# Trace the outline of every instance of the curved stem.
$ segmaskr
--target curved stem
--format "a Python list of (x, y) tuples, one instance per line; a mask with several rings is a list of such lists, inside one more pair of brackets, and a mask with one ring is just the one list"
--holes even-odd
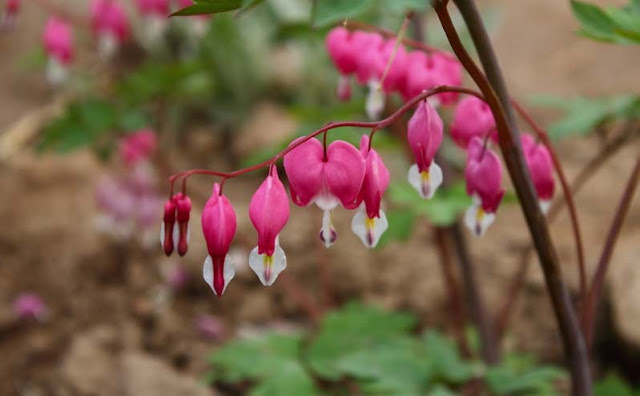
[(629, 209), (630, 204), (640, 179), (640, 154), (630, 176), (610, 227), (604, 247), (599, 260), (596, 272), (591, 285), (586, 303), (582, 312), (583, 324), (586, 338), (589, 345), (592, 343), (594, 322), (596, 307), (601, 294), (604, 283), (605, 276), (608, 269), (616, 242)]
[(541, 128), (525, 110), (521, 105), (512, 99), (512, 105), (520, 115), (531, 127), (536, 134), (537, 138), (542, 142), (549, 152), (563, 191), (564, 198), (568, 208), (571, 222), (576, 249), (576, 253), (578, 261), (579, 277), (580, 305), (586, 304), (587, 292), (587, 284), (586, 267), (584, 254), (584, 250), (575, 202), (558, 156), (551, 143), (545, 130)]
[(539, 257), (561, 334), (566, 356), (570, 362), (574, 395), (592, 395), (591, 376), (586, 347), (567, 288), (563, 281), (557, 255), (536, 198), (535, 192), (521, 151), (519, 137), (507, 90), (499, 66), (489, 39), (475, 4), (472, 0), (454, 0), (460, 11), (467, 26), (487, 75), (486, 77), (466, 51), (460, 40), (446, 7), (438, 1), (433, 5), (454, 51), (484, 95), (494, 115), (499, 135), (499, 141), (505, 162), (517, 194)]

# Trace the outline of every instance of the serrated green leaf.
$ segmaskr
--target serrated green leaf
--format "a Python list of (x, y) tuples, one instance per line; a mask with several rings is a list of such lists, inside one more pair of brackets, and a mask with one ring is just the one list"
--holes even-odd
[(406, 335), (414, 326), (416, 322), (414, 317), (405, 314), (385, 312), (377, 308), (363, 306), (357, 303), (350, 303), (342, 309), (327, 315), (320, 326), (320, 331), (304, 353), (310, 365), (316, 373), (327, 379), (336, 380), (340, 378), (342, 374), (340, 362), (351, 354), (376, 345), (392, 337)]
[(243, 4), (243, 0), (196, 0), (194, 5), (180, 10), (170, 15), (173, 16), (188, 16), (208, 14), (218, 13), (235, 10), (241, 8)]
[(462, 384), (477, 375), (480, 371), (482, 367), (476, 363), (468, 362), (462, 359), (457, 348), (453, 342), (442, 335), (434, 331), (427, 331), (424, 337), (425, 352), (429, 363), (430, 370), (435, 378), (448, 383), (455, 384)]
[(316, 27), (323, 27), (347, 18), (355, 18), (368, 11), (373, 3), (369, 0), (321, 0), (313, 2), (312, 15), (312, 24)]
[(278, 396), (285, 395), (308, 396), (314, 396), (318, 394), (313, 380), (304, 369), (300, 363), (292, 361), (278, 367), (277, 371), (273, 372), (257, 384), (249, 393), (252, 396)]
[(486, 373), (486, 381), (489, 388), (494, 392), (498, 394), (506, 394), (549, 395), (559, 395), (554, 386), (554, 382), (566, 375), (564, 371), (558, 368), (550, 366), (536, 365), (534, 360), (530, 356), (514, 354), (510, 354), (505, 357), (500, 365), (489, 367)]
[(339, 361), (339, 370), (345, 374), (356, 378), (359, 384), (359, 388), (363, 394), (380, 395), (381, 394), (415, 396), (423, 395), (429, 379), (429, 370), (420, 352), (420, 346), (415, 339), (404, 336), (398, 336), (380, 341), (377, 345), (350, 354)]

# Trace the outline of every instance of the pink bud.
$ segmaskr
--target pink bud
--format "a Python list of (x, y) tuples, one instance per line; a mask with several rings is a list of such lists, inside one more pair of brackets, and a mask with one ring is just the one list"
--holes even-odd
[(46, 24), (43, 36), (44, 47), (45, 51), (50, 58), (55, 58), (60, 64), (65, 65), (69, 64), (73, 57), (73, 43), (71, 26), (62, 19), (55, 17), (50, 17)]
[(366, 166), (365, 175), (359, 196), (359, 200), (365, 204), (356, 213), (352, 221), (352, 230), (361, 240), (366, 247), (376, 247), (380, 237), (388, 227), (388, 222), (385, 213), (380, 209), (382, 196), (388, 187), (390, 180), (390, 175), (380, 156), (373, 148), (369, 149), (369, 138), (366, 134), (361, 137), (360, 150), (365, 158), (365, 162)]
[[(335, 141), (328, 146), (325, 154), (323, 146), (317, 139), (310, 139), (295, 148), (284, 156), (284, 167), (290, 183), (290, 189), (293, 202), (299, 206), (306, 206), (314, 201), (324, 212), (322, 229), (320, 235), (327, 248), (335, 241), (335, 230), (331, 227), (330, 212), (339, 204), (348, 209), (354, 209), (358, 204), (358, 196), (363, 182), (365, 171), (365, 161), (360, 151), (345, 141)], [(292, 144), (296, 144), (299, 140), (304, 138), (296, 139)]]
[(472, 196), (474, 200), (473, 204), (467, 211), (465, 218), (466, 225), (478, 236), (482, 235), (486, 230), (495, 220), (495, 214), (502, 199), (505, 191), (501, 186), (502, 178), (502, 166), (500, 160), (496, 154), (484, 146), (483, 142), (479, 137), (474, 137), (470, 142), (468, 148), (468, 156), (465, 171), (466, 186), (468, 195)]
[(190, 198), (184, 194), (180, 194), (176, 201), (176, 217), (178, 222), (179, 236), (177, 249), (180, 256), (184, 256), (186, 254), (190, 237), (190, 231), (188, 226), (192, 204)]
[(554, 168), (551, 156), (547, 148), (543, 145), (539, 144), (535, 141), (534, 137), (529, 134), (522, 134), (521, 139), (523, 151), (531, 176), (535, 188), (542, 208), (543, 212), (547, 211), (554, 194), (555, 186), (553, 175)]
[(487, 134), (492, 132), (496, 126), (494, 117), (488, 105), (482, 100), (473, 96), (467, 96), (461, 100), (456, 107), (453, 121), (451, 125), (451, 136), (455, 143), (461, 148), (466, 149), (469, 142), (473, 137), (485, 138)]
[(170, 256), (179, 241), (179, 232), (178, 228), (175, 228), (176, 214), (176, 205), (174, 196), (165, 202), (164, 209), (163, 222), (161, 226), (161, 230), (160, 239), (163, 250), (166, 256)]
[(42, 320), (46, 317), (48, 310), (42, 299), (36, 293), (22, 293), (14, 300), (13, 305), (14, 312), (19, 318), (24, 320), (29, 319), (33, 319)]
[(278, 235), (288, 221), (289, 215), (289, 203), (287, 194), (283, 184), (279, 179), (277, 170), (274, 166), (265, 180), (253, 196), (249, 208), (249, 216), (258, 233), (258, 246), (251, 251), (249, 259), (249, 264), (264, 285), (269, 286), (273, 284), (281, 271), (286, 268), (286, 257), (278, 242)]
[(435, 163), (434, 158), (442, 142), (443, 136), (443, 124), (441, 119), (436, 110), (430, 105), (428, 101), (424, 100), (419, 103), (415, 112), (409, 121), (408, 126), (407, 139), (417, 163), (410, 167), (408, 174), (409, 183), (418, 191), (422, 198), (431, 199), (438, 187), (442, 184), (443, 176), (441, 168)]
[(421, 51), (411, 51), (407, 57), (407, 74), (405, 86), (402, 93), (405, 100), (409, 100), (425, 91), (444, 84), (445, 79), (441, 73), (440, 69), (436, 68), (433, 58)]
[(236, 231), (236, 216), (233, 208), (230, 202), (220, 191), (220, 186), (217, 182), (213, 188), (213, 192), (206, 204), (202, 214), (202, 228), (209, 254), (204, 263), (203, 270), (203, 277), (217, 296), (221, 297), (229, 283), (235, 275), (235, 271), (233, 263), (228, 254), (229, 248)]

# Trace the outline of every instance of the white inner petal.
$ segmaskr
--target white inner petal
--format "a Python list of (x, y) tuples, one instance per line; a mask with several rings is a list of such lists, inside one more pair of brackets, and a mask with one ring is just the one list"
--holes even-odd
[(443, 181), (443, 176), (441, 168), (433, 160), (427, 172), (419, 172), (417, 164), (412, 165), (409, 169), (407, 176), (409, 182), (423, 199), (431, 199)]
[(323, 211), (322, 223), (322, 227), (320, 233), (320, 237), (326, 247), (329, 248), (335, 241), (337, 237), (337, 234), (335, 230), (332, 225), (331, 218), (331, 212), (332, 211), (328, 210)]
[(99, 35), (98, 42), (98, 52), (100, 57), (104, 60), (109, 60), (117, 51), (119, 47), (119, 43), (115, 35), (110, 32), (104, 32)]
[(316, 196), (313, 201), (321, 210), (326, 211), (330, 211), (337, 207), (340, 203), (338, 198), (324, 190)]
[(162, 248), (164, 248), (165, 229), (165, 224), (163, 220), (161, 223), (160, 238), (160, 243)]
[(482, 236), (486, 231), (494, 222), (496, 217), (495, 213), (489, 213), (482, 210), (480, 199), (474, 194), (472, 204), (466, 211), (464, 220), (465, 224), (475, 236)]
[(173, 229), (173, 233), (172, 237), (173, 241), (173, 247), (177, 249), (179, 243), (180, 235), (179, 225), (178, 224), (174, 224)]
[[(218, 295), (214, 287), (213, 270), (213, 262), (211, 256), (208, 255), (204, 262), (203, 269), (203, 277), (205, 281), (210, 287), (214, 293), (214, 294)], [(235, 274), (235, 269), (231, 257), (227, 254), (225, 257), (223, 273), (224, 285), (222, 293), (225, 291), (230, 281), (234, 278)]]
[(548, 212), (551, 206), (552, 201), (550, 200), (539, 200), (539, 205), (544, 215), (546, 215)]
[(385, 97), (384, 93), (381, 88), (381, 85), (379, 81), (371, 80), (368, 84), (369, 88), (369, 92), (367, 96), (365, 107), (368, 118), (373, 121), (379, 120), (382, 111), (384, 107)]
[(382, 234), (385, 232), (388, 227), (388, 222), (385, 213), (380, 209), (380, 217), (378, 218), (369, 219), (363, 206), (361, 206), (353, 217), (351, 225), (353, 231), (359, 238), (366, 247), (371, 248), (375, 247), (378, 243)]
[(267, 286), (271, 286), (275, 281), (279, 275), (287, 266), (285, 251), (276, 243), (274, 254), (271, 257), (264, 254), (258, 254), (258, 249), (257, 247), (252, 250), (249, 257), (249, 265), (258, 277), (263, 285)]
[(50, 84), (55, 85), (59, 85), (63, 83), (67, 80), (68, 74), (68, 68), (54, 57), (49, 57), (46, 69), (46, 77)]

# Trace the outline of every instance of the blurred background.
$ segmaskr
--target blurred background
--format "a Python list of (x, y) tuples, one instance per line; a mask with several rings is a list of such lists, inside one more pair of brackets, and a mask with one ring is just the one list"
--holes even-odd
[[(145, 26), (150, 24), (127, 3), (133, 34), (110, 60), (102, 59), (89, 29), (74, 28), (75, 58), (65, 84), (52, 87), (45, 76), (46, 59), (40, 46), (48, 11), (25, 1), (13, 29), (0, 33), (0, 190), (3, 194), (0, 218), (0, 395), (200, 395), (413, 394), (390, 385), (377, 393), (349, 379), (376, 376), (346, 363), (324, 363), (345, 370), (308, 380), (306, 366), (286, 365), (286, 342), (305, 343), (312, 331), (328, 337), (333, 319), (347, 339), (407, 317), (406, 337), (432, 330), (431, 336), (452, 339), (456, 331), (438, 254), (434, 226), (449, 222), (405, 196), (405, 172), (409, 165), (401, 144), (384, 131), (376, 145), (392, 174), (392, 186), (385, 200), (392, 225), (378, 248), (368, 251), (350, 231), (351, 213), (339, 209), (335, 214), (338, 242), (326, 250), (317, 236), (321, 211), (291, 205), (291, 219), (279, 237), (288, 257), (288, 268), (272, 287), (264, 288), (247, 265), (248, 254), (256, 244), (256, 233), (248, 217), (248, 202), (266, 174), (263, 170), (225, 182), (225, 192), (238, 212), (238, 230), (231, 249), (238, 271), (222, 299), (215, 297), (200, 275), (207, 249), (200, 231), (200, 214), (214, 181), (202, 175), (191, 178), (188, 191), (195, 206), (191, 214), (191, 243), (186, 257), (164, 257), (157, 240), (170, 174), (193, 168), (229, 171), (267, 159), (294, 139), (334, 120), (364, 120), (364, 91), (355, 88), (351, 102), (341, 103), (335, 97), (336, 72), (323, 45), (328, 26), (309, 28), (310, 1), (268, 0), (252, 8), (197, 20), (193, 17), (171, 18), (159, 38), (149, 41)], [(541, 124), (549, 127), (569, 180), (573, 180), (598, 154), (622, 133), (628, 138), (590, 177), (576, 196), (589, 274), (593, 273), (621, 192), (640, 149), (637, 126), (629, 133), (628, 106), (638, 121), (639, 48), (593, 41), (576, 34), (579, 26), (568, 2), (553, 0), (479, 1), (512, 95), (521, 100)], [(640, 201), (633, 201), (608, 272), (605, 299), (600, 305), (593, 357), (597, 378), (621, 378), (616, 393), (631, 391), (621, 383), (637, 381), (640, 370)], [(501, 206), (496, 223), (483, 238), (465, 232), (476, 275), (489, 317), (502, 308), (530, 238), (515, 197)], [(540, 268), (534, 259), (514, 307), (500, 349), (555, 367), (563, 367), (562, 348)], [(577, 266), (569, 218), (563, 210), (550, 227), (571, 292), (577, 294)], [(122, 139), (136, 130), (152, 130), (158, 141), (148, 157), (133, 166), (122, 157)], [(444, 394), (460, 394), (479, 368), (472, 352), (469, 365), (451, 369), (472, 374), (435, 381)], [(360, 18), (397, 32), (405, 9), (377, 7)], [(422, 24), (428, 44), (448, 48), (435, 16), (425, 11)], [(80, 17), (88, 15), (87, 0), (51, 0), (54, 5)], [(349, 128), (332, 132), (330, 137), (357, 143), (361, 134)], [(558, 368), (550, 377), (561, 394), (568, 378)], [(270, 369), (293, 373), (265, 386)], [(327, 353), (345, 340), (311, 347)], [(627, 2), (599, 1), (599, 5), (618, 6)], [(232, 344), (247, 339), (264, 344)], [(452, 161), (461, 156), (450, 146)]]

